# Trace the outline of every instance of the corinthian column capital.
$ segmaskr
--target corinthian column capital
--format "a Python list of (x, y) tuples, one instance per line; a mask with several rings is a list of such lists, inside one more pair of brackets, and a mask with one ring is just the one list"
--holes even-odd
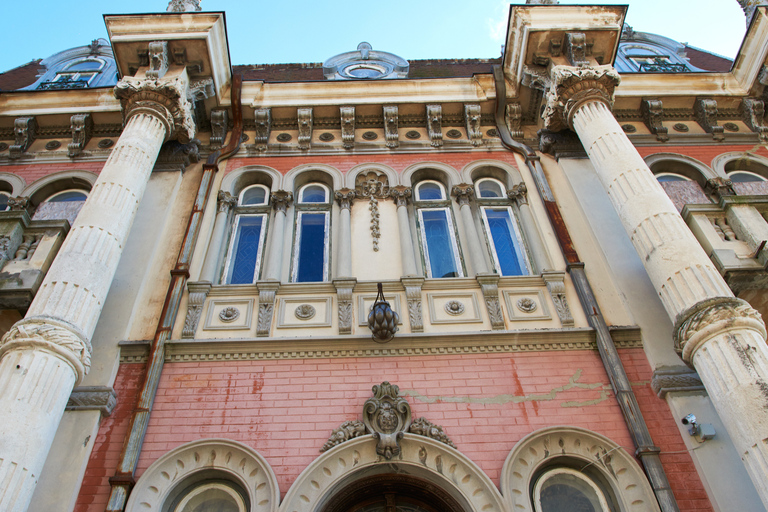
[(412, 194), (412, 189), (401, 185), (399, 185), (390, 189), (390, 195), (394, 200), (397, 207), (403, 207), (407, 206), (407, 201), (411, 198)]
[(741, 299), (730, 297), (717, 297), (699, 302), (688, 310), (680, 314), (675, 325), (674, 334), (675, 349), (687, 364), (693, 366), (693, 358), (696, 350), (712, 337), (730, 329), (745, 328), (757, 331), (765, 341), (766, 335), (766, 329), (759, 312), (752, 308), (749, 303)]
[(293, 201), (292, 193), (285, 191), (280, 190), (275, 192), (271, 196), (271, 200), (273, 209), (277, 212), (282, 212), (284, 215), (287, 211), (287, 209)]
[(125, 77), (116, 84), (114, 91), (115, 97), (121, 101), (125, 124), (132, 117), (139, 114), (148, 114), (160, 120), (166, 128), (165, 140), (177, 139), (180, 143), (188, 143), (195, 135), (195, 126), (192, 111), (192, 105), (188, 99), (189, 80), (185, 70), (172, 77), (168, 75), (161, 79), (146, 79), (134, 77)]
[(451, 194), (455, 197), (457, 202), (461, 206), (469, 205), (470, 201), (474, 196), (474, 189), (472, 185), (466, 184), (455, 185), (452, 189)]
[(344, 209), (351, 210), (351, 204), (354, 199), (356, 195), (355, 191), (347, 188), (344, 188), (334, 192), (334, 196), (339, 205), (340, 209)]
[(550, 74), (551, 84), (546, 96), (546, 108), (543, 115), (546, 128), (553, 131), (558, 131), (568, 128), (573, 129), (572, 118), (580, 106), (588, 102), (597, 101), (604, 103), (610, 108), (612, 108), (615, 88), (620, 82), (620, 76), (613, 67), (609, 65), (590, 67), (553, 66)]

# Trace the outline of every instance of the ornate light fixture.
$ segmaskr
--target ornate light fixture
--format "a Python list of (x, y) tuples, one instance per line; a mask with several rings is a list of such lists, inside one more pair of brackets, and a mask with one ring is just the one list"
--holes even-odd
[(386, 302), (383, 294), (382, 283), (378, 283), (378, 292), (374, 303), (368, 317), (368, 325), (372, 332), (372, 339), (378, 343), (385, 343), (391, 340), (398, 329), (397, 325), (399, 322), (399, 315), (391, 308), (389, 303)]

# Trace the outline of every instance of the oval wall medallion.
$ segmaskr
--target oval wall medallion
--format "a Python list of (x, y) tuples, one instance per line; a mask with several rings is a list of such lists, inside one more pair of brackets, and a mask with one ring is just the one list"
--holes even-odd
[(731, 122), (728, 122), (723, 124), (723, 126), (726, 131), (733, 132), (738, 132), (740, 127), (736, 124)]
[(61, 147), (61, 142), (57, 140), (53, 140), (48, 142), (45, 144), (45, 149), (50, 151), (53, 150), (57, 149)]
[(530, 313), (536, 310), (537, 306), (536, 302), (529, 298), (522, 298), (517, 301), (517, 308), (524, 312)]
[(447, 313), (456, 316), (461, 315), (465, 310), (464, 304), (459, 301), (455, 300), (451, 300), (445, 304), (444, 308)]
[(298, 319), (303, 320), (308, 320), (314, 317), (316, 313), (316, 309), (311, 305), (307, 304), (304, 304), (297, 307), (295, 311), (295, 315)]
[(323, 132), (325, 133), (320, 134), (319, 139), (320, 141), (327, 142), (334, 141), (335, 137), (332, 133), (328, 132)]
[(455, 129), (450, 129), (446, 134), (447, 137), (452, 139), (456, 139), (461, 138), (462, 135), (460, 131)]
[(406, 132), (406, 138), (411, 139), (413, 140), (418, 139), (422, 136), (421, 135), (418, 131), (414, 130), (409, 130), (411, 131)]
[(498, 135), (498, 133), (496, 129), (494, 128), (490, 128), (492, 129), (487, 130), (486, 135), (490, 137), (497, 137)]
[(115, 142), (111, 139), (103, 139), (98, 142), (98, 147), (104, 149), (111, 147), (114, 143)]
[(241, 143), (243, 143), (247, 142), (250, 138), (247, 134), (243, 133), (241, 136)]
[(282, 143), (289, 142), (292, 138), (291, 134), (285, 133), (281, 133), (276, 136), (277, 141)]
[(365, 131), (362, 136), (364, 140), (376, 140), (378, 137), (377, 133), (376, 133), (372, 131)]
[(673, 125), (673, 129), (676, 131), (681, 132), (688, 132), (689, 128), (686, 124), (682, 123), (677, 123)]
[(625, 133), (634, 133), (638, 130), (637, 129), (634, 125), (629, 124), (625, 124), (621, 126), (623, 127), (622, 128)]
[(229, 323), (234, 321), (241, 315), (238, 309), (232, 306), (224, 308), (220, 311), (219, 316), (220, 320), (223, 322)]

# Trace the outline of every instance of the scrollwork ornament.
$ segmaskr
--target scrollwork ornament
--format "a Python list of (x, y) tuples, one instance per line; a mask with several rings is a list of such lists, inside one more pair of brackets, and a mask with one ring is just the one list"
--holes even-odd
[(449, 314), (454, 316), (458, 316), (464, 313), (465, 309), (464, 304), (457, 300), (451, 300), (446, 303), (444, 307), (445, 311)]
[(410, 433), (415, 434), (434, 439), (454, 448), (456, 448), (455, 444), (452, 441), (444, 432), (442, 427), (429, 421), (425, 417), (420, 417), (413, 421), (409, 429)]
[(338, 428), (333, 430), (331, 435), (327, 441), (320, 450), (320, 452), (324, 452), (344, 442), (354, 438), (362, 436), (366, 434), (366, 428), (364, 422), (357, 420), (343, 422)]
[(219, 317), (222, 322), (229, 323), (233, 322), (239, 318), (240, 312), (238, 308), (231, 306), (222, 309), (219, 314)]
[(406, 400), (399, 396), (399, 387), (386, 381), (379, 385), (375, 385), (372, 389), (374, 396), (364, 403), (363, 421), (368, 431), (372, 433), (378, 441), (377, 448), (377, 453), (390, 460), (401, 452), (399, 442), (411, 424), (411, 413), (410, 406)]
[(308, 320), (314, 317), (316, 313), (316, 309), (312, 305), (308, 304), (302, 304), (295, 309), (294, 313), (296, 317), (301, 320)]
[(730, 297), (718, 297), (700, 302), (678, 316), (674, 329), (674, 345), (676, 350), (687, 364), (692, 365), (695, 353), (702, 344), (713, 336), (726, 328), (742, 327), (756, 330), (765, 340), (766, 336), (765, 326), (759, 312), (752, 308), (749, 303), (741, 299)]

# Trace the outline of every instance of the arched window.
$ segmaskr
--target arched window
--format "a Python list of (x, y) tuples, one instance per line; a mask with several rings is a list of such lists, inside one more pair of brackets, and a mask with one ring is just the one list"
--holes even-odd
[(78, 60), (66, 66), (63, 70), (58, 72), (52, 81), (41, 83), (39, 89), (59, 89), (88, 88), (95, 77), (102, 71), (106, 64), (104, 60), (96, 58), (88, 58)]
[(330, 192), (326, 185), (319, 183), (309, 183), (300, 188), (297, 195), (295, 234), (292, 267), (292, 282), (317, 282), (328, 281), (329, 275), (330, 233)]
[(87, 194), (84, 190), (71, 189), (60, 192), (54, 194), (46, 199), (45, 202), (51, 203), (68, 202), (76, 202), (85, 201), (87, 198)]
[(415, 204), (417, 211), (421, 245), (427, 277), (435, 278), (456, 277), (463, 277), (464, 273), (459, 251), (455, 227), (449, 202), (443, 184), (432, 180), (426, 180), (417, 184), (415, 190)]
[(506, 195), (505, 187), (500, 181), (490, 178), (481, 178), (476, 183), (476, 199), (482, 218), (487, 243), (491, 253), (495, 269), (500, 275), (507, 276), (527, 275), (531, 273), (531, 266), (516, 213)]
[(11, 195), (6, 192), (0, 192), (0, 211), (7, 211), (9, 208), (8, 202)]
[(259, 277), (264, 243), (269, 212), (268, 207), (269, 189), (263, 185), (253, 185), (241, 190), (235, 210), (233, 226), (224, 272), (224, 283), (229, 284), (253, 284)]
[(207, 482), (194, 486), (176, 499), (169, 509), (169, 512), (247, 512), (246, 500), (241, 492), (235, 489), (230, 482), (218, 481), (220, 482)]
[(767, 180), (764, 177), (754, 172), (749, 171), (745, 170), (735, 170), (728, 173), (728, 177), (732, 182), (736, 183), (757, 182), (762, 182)]
[(594, 480), (585, 474), (567, 467), (556, 467), (541, 474), (535, 484), (533, 491), (533, 500), (536, 512), (615, 512), (615, 508), (611, 507), (604, 493)]
[(655, 175), (657, 181), (661, 183), (674, 182), (680, 182), (691, 181), (690, 178), (684, 176), (680, 174), (668, 172), (662, 172)]

